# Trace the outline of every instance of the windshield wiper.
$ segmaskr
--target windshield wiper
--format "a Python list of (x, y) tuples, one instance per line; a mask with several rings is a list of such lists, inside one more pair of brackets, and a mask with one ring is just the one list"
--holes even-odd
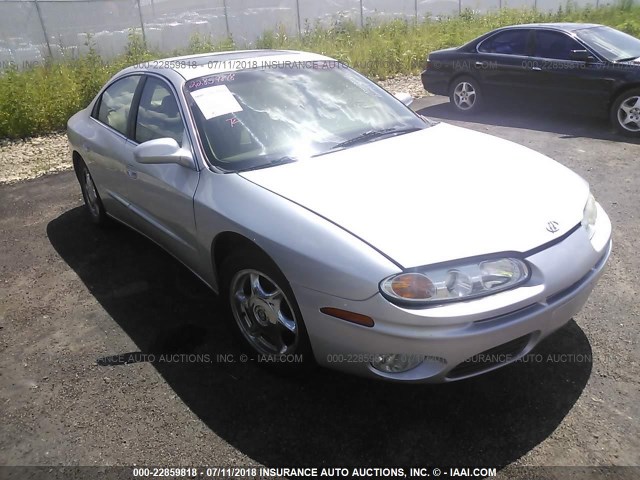
[(421, 130), (419, 127), (411, 127), (407, 128), (389, 128), (377, 130), (369, 130), (355, 137), (339, 143), (333, 146), (330, 150), (344, 148), (367, 142), (373, 139), (389, 135), (393, 135), (393, 136)]
[(255, 166), (240, 170), (238, 171), (248, 171), (266, 168), (274, 166), (288, 163), (292, 163), (298, 161), (298, 159), (290, 156), (283, 156)]
[(632, 57), (624, 58), (617, 59), (614, 61), (619, 62), (625, 62), (634, 60), (638, 58), (640, 58), (640, 56), (637, 55)]

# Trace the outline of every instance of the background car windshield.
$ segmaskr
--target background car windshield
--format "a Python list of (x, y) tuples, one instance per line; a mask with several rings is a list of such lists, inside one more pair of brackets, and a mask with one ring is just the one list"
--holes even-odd
[(380, 87), (343, 65), (330, 68), (267, 68), (219, 74), (188, 81), (185, 85), (191, 96), (190, 104), (204, 149), (211, 162), (227, 172), (267, 166), (282, 161), (316, 155), (330, 150), (338, 144), (367, 132), (393, 128), (426, 128), (426, 123)]
[(640, 40), (623, 32), (607, 27), (595, 27), (576, 31), (576, 35), (598, 53), (610, 61), (616, 61), (624, 59), (632, 59), (640, 57)]

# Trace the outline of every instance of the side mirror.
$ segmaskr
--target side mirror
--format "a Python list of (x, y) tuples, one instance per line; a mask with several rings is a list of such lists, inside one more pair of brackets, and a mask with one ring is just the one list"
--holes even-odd
[(172, 138), (161, 138), (159, 139), (151, 140), (138, 145), (134, 150), (134, 157), (137, 162), (143, 164), (177, 164), (195, 170), (195, 164), (192, 153), (188, 150), (180, 147), (176, 140)]
[(586, 50), (583, 49), (579, 50), (571, 50), (570, 55), (570, 60), (586, 62), (594, 62), (596, 59)]
[(394, 97), (399, 100), (406, 106), (410, 106), (413, 102), (413, 98), (410, 93), (404, 92), (397, 92), (399, 93), (394, 93)]

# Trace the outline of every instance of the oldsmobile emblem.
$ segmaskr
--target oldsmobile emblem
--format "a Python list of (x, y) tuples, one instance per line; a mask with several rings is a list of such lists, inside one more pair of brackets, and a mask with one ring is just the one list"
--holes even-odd
[(559, 229), (558, 224), (559, 226), (558, 222), (554, 221), (549, 221), (547, 224), (546, 230), (550, 232), (551, 233), (556, 233)]

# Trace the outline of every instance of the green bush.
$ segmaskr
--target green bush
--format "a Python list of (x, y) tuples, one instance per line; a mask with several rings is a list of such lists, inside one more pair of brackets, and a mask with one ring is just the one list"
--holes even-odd
[[(460, 16), (440, 19), (424, 19), (417, 23), (399, 20), (378, 24), (370, 21), (362, 28), (347, 19), (338, 17), (326, 28), (306, 21), (301, 36), (291, 35), (281, 26), (265, 33), (254, 43), (257, 48), (279, 48), (318, 52), (345, 62), (371, 78), (382, 79), (399, 74), (416, 74), (423, 68), (426, 56), (430, 51), (462, 44), (492, 29), (506, 25), (536, 22), (561, 21), (590, 22), (609, 25), (636, 36), (640, 36), (640, 6), (634, 5), (632, 0), (620, 0), (620, 4), (598, 8), (576, 8), (570, 2), (553, 14), (531, 10), (506, 9), (483, 16), (466, 9)], [(150, 51), (137, 32), (131, 31), (128, 46), (123, 54), (106, 62), (98, 55), (91, 37), (87, 36), (88, 53), (81, 57), (48, 63), (21, 71), (11, 69), (0, 73), (0, 138), (15, 138), (36, 135), (64, 129), (69, 116), (87, 105), (107, 79), (125, 66), (164, 56), (161, 52)], [(194, 35), (186, 49), (172, 51), (173, 55), (231, 50), (238, 47), (232, 38), (217, 43), (207, 36)]]

